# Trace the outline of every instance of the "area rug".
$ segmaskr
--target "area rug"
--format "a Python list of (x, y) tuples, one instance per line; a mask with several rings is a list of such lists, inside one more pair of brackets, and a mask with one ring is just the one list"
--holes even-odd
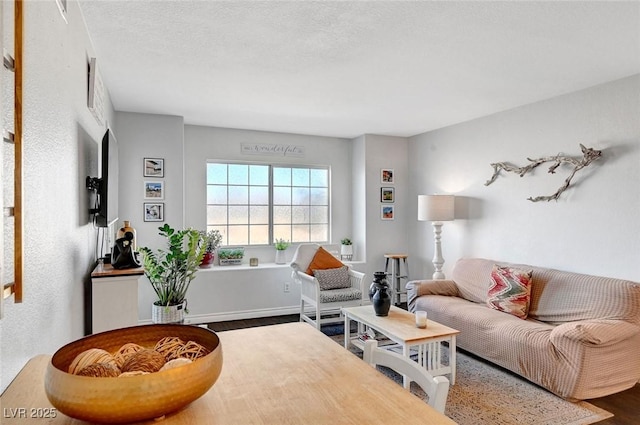
[[(592, 424), (613, 416), (611, 413), (585, 402), (572, 403), (558, 397), (544, 389), (506, 370), (482, 361), (471, 355), (458, 350), (456, 384), (450, 387), (445, 414), (460, 425), (513, 425), (517, 424), (534, 425), (583, 425)], [(380, 371), (401, 385), (402, 377), (389, 369), (380, 367)], [(427, 400), (427, 395), (413, 382), (410, 390), (421, 399)], [(332, 339), (341, 345), (344, 341), (342, 335), (333, 335)], [(362, 351), (352, 346), (351, 350), (355, 355), (362, 356)], [(442, 348), (446, 355), (447, 348)]]
[[(328, 336), (338, 336), (343, 337), (344, 331), (344, 323), (333, 323), (321, 325), (321, 332)], [(355, 321), (351, 321), (351, 332), (353, 333), (357, 332), (357, 324)]]
[(344, 324), (328, 324), (326, 325), (322, 325), (321, 328), (322, 333), (323, 333), (328, 336), (339, 336), (337, 335), (343, 336), (344, 332)]

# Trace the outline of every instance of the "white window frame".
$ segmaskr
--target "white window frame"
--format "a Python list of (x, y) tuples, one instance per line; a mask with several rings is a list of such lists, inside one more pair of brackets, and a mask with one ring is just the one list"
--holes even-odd
[[(247, 244), (230, 244), (233, 246), (250, 246), (254, 247), (265, 246), (272, 246), (275, 238), (274, 225), (274, 191), (273, 172), (274, 168), (308, 169), (310, 170), (315, 169), (327, 171), (327, 219), (326, 223), (318, 223), (316, 224), (326, 225), (326, 240), (311, 240), (312, 233), (309, 229), (310, 242), (322, 244), (330, 243), (331, 235), (331, 167), (322, 165), (298, 164), (290, 164), (262, 162), (219, 160), (208, 159), (207, 166), (211, 164), (234, 165), (243, 165), (250, 166), (255, 165), (268, 167), (268, 244), (261, 244), (251, 243), (249, 235)], [(225, 186), (220, 184), (210, 184), (208, 177), (208, 170), (205, 170), (206, 185), (205, 206), (206, 210), (210, 205), (230, 205), (227, 197), (227, 204), (209, 204), (208, 195), (209, 186)], [(206, 223), (207, 229), (219, 228), (223, 224), (209, 223), (209, 216), (208, 211), (205, 211)], [(223, 236), (222, 246), (229, 245), (229, 237), (226, 231)], [(307, 241), (292, 241), (292, 243), (304, 243)], [(310, 181), (308, 188), (325, 186), (312, 186)], [(229, 224), (228, 219), (225, 225), (228, 229)], [(289, 226), (294, 226), (296, 223), (288, 223)], [(251, 187), (251, 182), (248, 182), (246, 186)], [(296, 187), (292, 181), (290, 187)], [(291, 202), (290, 207), (297, 206)], [(250, 223), (243, 226), (249, 227)], [(232, 186), (227, 182), (226, 186)], [(308, 223), (310, 227), (314, 223)], [(250, 207), (251, 203), (246, 204)]]

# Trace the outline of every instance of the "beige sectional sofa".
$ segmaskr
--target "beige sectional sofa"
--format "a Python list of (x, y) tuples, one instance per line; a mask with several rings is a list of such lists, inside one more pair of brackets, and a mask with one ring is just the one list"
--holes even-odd
[[(633, 387), (640, 378), (640, 284), (624, 280), (579, 274), (525, 265), (509, 264), (480, 258), (465, 258), (457, 261), (450, 280), (432, 280), (412, 281), (407, 284), (409, 311), (426, 310), (431, 319), (461, 331), (457, 339), (459, 347), (516, 373), (566, 399), (579, 400), (600, 397)], [(494, 264), (532, 270), (531, 295), (528, 317), (524, 320), (510, 314), (489, 308), (486, 301)]]

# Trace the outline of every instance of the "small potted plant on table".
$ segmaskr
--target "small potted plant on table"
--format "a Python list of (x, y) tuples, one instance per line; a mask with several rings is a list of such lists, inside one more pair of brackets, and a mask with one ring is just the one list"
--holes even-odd
[(244, 255), (244, 247), (224, 247), (218, 249), (218, 253), (219, 263), (221, 266), (234, 265), (241, 265)]
[(147, 247), (139, 248), (143, 258), (144, 273), (149, 280), (158, 298), (152, 305), (152, 323), (182, 323), (187, 312), (186, 294), (190, 284), (194, 278), (204, 255), (206, 247), (201, 238), (200, 232), (194, 229), (176, 230), (166, 224), (159, 228), (159, 234), (167, 238), (167, 250), (159, 249), (155, 252)]
[(209, 268), (214, 262), (215, 256), (215, 252), (217, 248), (220, 244), (222, 240), (222, 234), (217, 230), (212, 230), (208, 231), (200, 231), (200, 235), (205, 246), (205, 253), (203, 257), (202, 261), (200, 265), (201, 268)]
[(275, 263), (278, 264), (286, 264), (286, 257), (285, 253), (286, 249), (290, 246), (290, 242), (286, 241), (283, 239), (276, 239), (275, 242), (276, 255), (275, 259)]

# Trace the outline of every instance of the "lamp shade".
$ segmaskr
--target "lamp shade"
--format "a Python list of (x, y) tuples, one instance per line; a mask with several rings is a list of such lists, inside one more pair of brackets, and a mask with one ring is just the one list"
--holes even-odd
[(435, 222), (446, 221), (450, 221), (454, 220), (454, 195), (418, 195), (418, 221), (430, 221)]

